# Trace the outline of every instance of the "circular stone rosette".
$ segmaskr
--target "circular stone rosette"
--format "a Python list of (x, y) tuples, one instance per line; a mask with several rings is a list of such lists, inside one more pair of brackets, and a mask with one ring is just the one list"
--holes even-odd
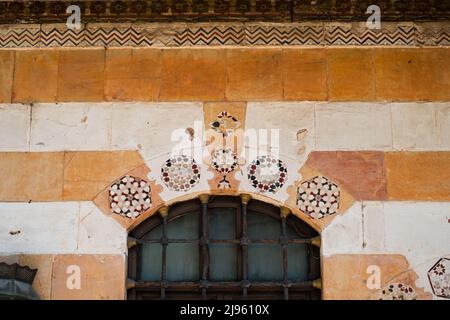
[(274, 158), (270, 156), (261, 156), (254, 160), (250, 163), (247, 169), (248, 174), (247, 176), (250, 182), (254, 188), (263, 193), (268, 192), (274, 193), (278, 191), (284, 185), (287, 180), (287, 169), (285, 165), (281, 160)]
[(151, 189), (148, 183), (142, 179), (131, 176), (124, 176), (117, 182), (111, 185), (109, 189), (109, 193), (110, 205), (112, 212), (129, 218), (135, 218), (151, 207)]
[(200, 180), (200, 167), (192, 157), (187, 156), (183, 155), (180, 155), (173, 158), (167, 160), (161, 169), (161, 179), (167, 188), (173, 191), (187, 191), (194, 187)]

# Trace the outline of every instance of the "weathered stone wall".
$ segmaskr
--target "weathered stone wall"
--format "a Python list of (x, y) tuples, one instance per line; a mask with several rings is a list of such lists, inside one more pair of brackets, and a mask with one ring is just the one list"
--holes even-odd
[(376, 47), (322, 48), (236, 48), (155, 49), (151, 48), (131, 48), (109, 49), (100, 48), (68, 49), (0, 50), (2, 64), (0, 102), (80, 102), (121, 101), (299, 101), (306, 100), (329, 101), (450, 101), (450, 94), (448, 89), (449, 69), (449, 56), (447, 47), (413, 48), (380, 48)]
[[(429, 274), (440, 259), (450, 258), (450, 67), (450, 49), (446, 48), (227, 48), (153, 49), (149, 48), (83, 49), (21, 49), (0, 51), (0, 214), (0, 260), (25, 264), (39, 269), (34, 286), (43, 299), (125, 299), (127, 232), (162, 207), (204, 193), (237, 195), (246, 192), (259, 199), (286, 207), (321, 233), (323, 299), (370, 299), (390, 296), (366, 286), (368, 266), (380, 267), (383, 288), (390, 285), (410, 286), (414, 291), (405, 298), (450, 298), (449, 290), (437, 291), (437, 286), (445, 284)], [(150, 202), (145, 209), (134, 209), (130, 218), (109, 196), (113, 186), (130, 176), (145, 181)], [(244, 140), (240, 130), (257, 134), (257, 148), (283, 164), (283, 171), (273, 173), (273, 181), (283, 177), (282, 183), (266, 185), (274, 191), (266, 191), (257, 174), (249, 174), (255, 159), (253, 140)], [(227, 175), (228, 184), (225, 188), (218, 183), (224, 176), (216, 171), (212, 152), (218, 147), (211, 142), (222, 137), (222, 129), (237, 139), (235, 167)], [(178, 154), (184, 154), (193, 165), (189, 185), (177, 186), (166, 166), (168, 160), (176, 166)], [(329, 209), (315, 212), (304, 196), (315, 192), (317, 183), (334, 188), (333, 200), (323, 199)], [(76, 264), (83, 270), (81, 290), (68, 290), (66, 269)], [(269, 129), (267, 141), (259, 134)], [(271, 129), (278, 129), (274, 139), (270, 139)]]

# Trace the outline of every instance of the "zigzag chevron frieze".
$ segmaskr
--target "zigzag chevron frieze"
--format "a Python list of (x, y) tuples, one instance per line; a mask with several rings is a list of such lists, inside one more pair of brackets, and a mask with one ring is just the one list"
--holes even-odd
[(132, 24), (119, 26), (100, 24), (93, 24), (85, 25), (79, 30), (71, 30), (62, 25), (37, 25), (26, 27), (19, 25), (4, 26), (0, 28), (0, 48), (29, 47), (120, 47), (124, 46), (139, 47), (182, 47), (205, 46), (342, 46), (350, 45), (369, 46), (377, 45), (386, 46), (450, 46), (450, 22), (428, 23), (385, 23), (381, 30), (370, 30), (366, 28), (364, 23), (327, 23), (313, 22), (311, 23), (271, 23), (251, 24), (239, 23), (219, 24), (211, 23), (195, 24)]

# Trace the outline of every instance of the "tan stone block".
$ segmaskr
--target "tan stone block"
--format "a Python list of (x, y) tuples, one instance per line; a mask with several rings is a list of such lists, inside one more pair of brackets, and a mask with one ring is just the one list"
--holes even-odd
[(386, 254), (372, 255), (360, 255), (356, 254), (352, 255), (345, 254), (341, 255), (335, 255), (328, 257), (323, 257), (322, 268), (322, 273), (323, 299), (328, 300), (361, 300), (368, 299), (379, 290), (375, 289), (369, 289), (367, 285), (367, 281), (371, 274), (367, 272), (367, 268), (371, 265), (379, 266), (381, 273), (381, 287), (388, 283), (388, 281), (397, 276), (408, 269), (409, 264), (405, 257), (401, 255), (390, 255)]
[(419, 91), (421, 100), (434, 101), (450, 101), (450, 48), (423, 48), (421, 52), (421, 66), (420, 73), (416, 78), (419, 82), (417, 89)]
[(53, 267), (53, 255), (21, 255), (19, 259), (19, 264), (28, 266), (33, 269), (36, 268), (38, 269), (32, 286), (35, 291), (38, 295), (40, 299), (49, 300), (51, 296), (52, 269)]
[(346, 152), (323, 152), (317, 151), (310, 154), (306, 164), (318, 170), (327, 177), (344, 186), (352, 195), (357, 200), (384, 200), (387, 198), (386, 191), (386, 181), (384, 159), (384, 152), (365, 151), (355, 152), (350, 151)]
[(58, 50), (35, 50), (18, 50), (16, 53), (14, 80), (12, 99), (13, 102), (53, 102), (56, 100), (58, 67)]
[(20, 256), (18, 255), (9, 255), (7, 256), (0, 256), (0, 262), (4, 263), (9, 264), (19, 263), (19, 260)]
[(132, 49), (120, 48), (122, 49), (108, 49), (106, 52), (105, 99), (112, 101), (152, 101), (157, 100), (159, 94), (161, 73), (161, 49), (136, 48)]
[(326, 53), (325, 49), (282, 49), (283, 90), (284, 100), (308, 100), (312, 101), (319, 100), (327, 100), (327, 68)]
[(241, 101), (246, 100), (256, 101), (265, 100), (282, 100), (283, 95), (282, 78), (281, 49), (226, 49), (227, 71), (227, 83), (226, 96), (227, 100)]
[(15, 56), (15, 52), (10, 50), (5, 51), (1, 50), (0, 53), (0, 103), (6, 103), (11, 102), (12, 89), (13, 83), (14, 64)]
[(57, 97), (57, 101), (70, 101), (74, 102), (81, 101), (86, 101), (90, 102), (99, 101), (103, 101), (104, 95), (105, 49), (101, 48), (86, 48), (82, 49), (61, 49), (59, 52), (59, 63)]
[(115, 152), (66, 152), (64, 159), (64, 183), (63, 200), (92, 200), (100, 192), (113, 181), (129, 171), (143, 164), (143, 160), (137, 151), (119, 151)]
[(160, 100), (164, 101), (187, 100), (191, 101), (216, 100), (223, 100), (225, 91), (225, 50), (213, 49), (168, 49), (162, 51), (162, 74), (160, 96)]
[(373, 101), (375, 98), (375, 74), (373, 66), (373, 49), (361, 48), (327, 48), (328, 72), (328, 98), (332, 101)]
[(63, 174), (63, 166), (64, 152), (34, 153), (20, 153), (12, 152), (10, 153), (0, 153), (0, 175), (2, 178), (0, 181), (0, 201), (58, 201), (62, 200)]
[(377, 48), (375, 52), (376, 85), (377, 91), (377, 99), (383, 100), (400, 101), (448, 101), (450, 98), (450, 68), (446, 67), (450, 64), (449, 48)]
[[(52, 278), (52, 283), (51, 300), (124, 300), (126, 291), (125, 285), (126, 279), (126, 261), (124, 255), (57, 255), (54, 259)], [(71, 276), (76, 277), (78, 269), (80, 277), (80, 286), (78, 290), (69, 277)], [(67, 268), (75, 265), (74, 269)]]
[(387, 176), (387, 192), (389, 200), (399, 200), (450, 201), (450, 152), (388, 152), (385, 156), (385, 161)]

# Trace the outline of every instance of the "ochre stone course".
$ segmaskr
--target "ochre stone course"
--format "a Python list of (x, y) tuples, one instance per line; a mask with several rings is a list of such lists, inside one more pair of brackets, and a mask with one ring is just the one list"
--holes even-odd
[[(342, 48), (187, 48), (167, 49), (145, 48), (87, 48), (35, 49), (2, 51), (0, 55), (0, 101), (10, 102), (12, 94), (14, 102), (97, 101), (238, 101), (302, 101), (306, 100), (319, 101), (450, 101), (450, 87), (449, 48)], [(14, 67), (16, 76), (13, 87), (13, 75)], [(57, 89), (54, 83), (57, 72)], [(24, 77), (29, 73), (31, 78)]]
[(385, 156), (386, 169), (387, 175), (387, 191), (389, 200), (411, 200), (434, 201), (450, 201), (450, 152), (388, 152)]
[(282, 56), (283, 90), (283, 99), (286, 100), (301, 101), (299, 100), (322, 101), (327, 100), (327, 62), (325, 49), (282, 49)]
[(12, 86), (13, 82), (14, 64), (15, 53), (12, 49), (7, 51), (0, 51), (0, 103), (6, 103), (11, 102)]
[(351, 48), (347, 49), (337, 48), (327, 49), (328, 73), (328, 97), (330, 101), (371, 101), (375, 100), (375, 75), (373, 65), (373, 49), (361, 49)]
[(5, 152), (0, 154), (0, 177), (3, 177), (0, 181), (0, 201), (18, 201), (22, 202), (35, 201), (62, 201), (63, 179), (63, 166), (64, 154), (60, 152), (32, 153)]
[(58, 61), (59, 50), (54, 49), (45, 49), (41, 50), (20, 50), (16, 52), (16, 62), (14, 74), (14, 81), (12, 99), (13, 102), (38, 102), (55, 101), (57, 93)]
[(104, 100), (105, 55), (105, 49), (73, 49), (67, 50), (61, 49), (59, 52), (58, 80), (57, 101), (74, 102), (82, 101), (91, 102)]
[(109, 101), (154, 101), (158, 99), (161, 79), (161, 50), (157, 49), (107, 49), (106, 54), (105, 87), (105, 99)]
[(143, 160), (137, 151), (118, 151), (116, 152), (66, 152), (64, 159), (64, 189), (63, 196), (64, 200), (91, 200), (114, 180), (118, 178), (125, 173), (143, 164)]
[(261, 50), (255, 49), (226, 49), (227, 71), (227, 83), (226, 96), (227, 100), (251, 100), (255, 101), (262, 100), (282, 100), (282, 84), (281, 49), (265, 49)]

